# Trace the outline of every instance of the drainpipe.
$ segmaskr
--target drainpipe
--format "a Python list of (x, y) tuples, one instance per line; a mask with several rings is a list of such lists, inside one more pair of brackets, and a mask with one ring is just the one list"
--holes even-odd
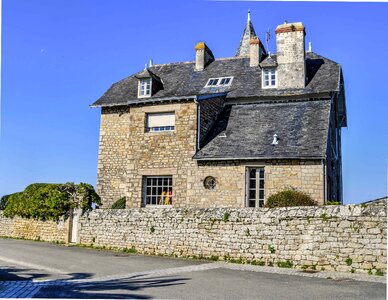
[(327, 201), (326, 196), (326, 166), (325, 161), (326, 160), (322, 159), (322, 164), (323, 180), (322, 194), (323, 196), (323, 204), (325, 205)]
[(196, 100), (198, 99), (194, 99), (194, 102), (197, 106), (197, 141), (196, 150), (197, 152), (200, 148), (200, 115), (201, 117), (200, 110), (200, 105), (198, 101)]

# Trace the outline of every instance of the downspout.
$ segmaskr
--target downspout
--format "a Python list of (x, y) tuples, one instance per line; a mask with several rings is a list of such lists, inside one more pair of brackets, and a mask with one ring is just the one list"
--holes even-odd
[(200, 120), (201, 114), (199, 101), (198, 103), (197, 99), (194, 99), (194, 102), (197, 106), (197, 137), (196, 150), (197, 152), (200, 148)]
[(326, 160), (322, 159), (322, 165), (323, 179), (323, 183), (322, 187), (323, 203), (325, 205), (327, 201), (326, 196), (326, 171), (327, 165), (326, 167), (325, 161)]

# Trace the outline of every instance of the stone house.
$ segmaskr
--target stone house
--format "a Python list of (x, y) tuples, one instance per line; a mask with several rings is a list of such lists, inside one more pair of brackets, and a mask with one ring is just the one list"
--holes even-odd
[(329, 200), (342, 201), (341, 146), (341, 128), (347, 126), (343, 74), (339, 64), (311, 51), (311, 47), (305, 51), (305, 28), (302, 23), (285, 23), (276, 27), (276, 54), (267, 53), (262, 41), (257, 37), (248, 12), (248, 19), (236, 55), (228, 58), (216, 58), (205, 43), (199, 42), (195, 47), (195, 61), (153, 65), (114, 84), (91, 107), (101, 107), (101, 116), (97, 189), (106, 208), (121, 197), (126, 197), (127, 207), (163, 206), (186, 207), (258, 207), (263, 205), (269, 195), (290, 186), (308, 193), (321, 204)]

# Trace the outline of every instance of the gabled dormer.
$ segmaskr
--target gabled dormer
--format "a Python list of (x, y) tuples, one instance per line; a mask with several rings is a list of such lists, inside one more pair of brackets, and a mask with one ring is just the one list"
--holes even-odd
[(151, 69), (146, 68), (141, 72), (135, 75), (135, 76), (138, 80), (138, 98), (147, 98), (152, 96), (156, 94), (159, 90), (163, 90), (163, 84), (161, 79), (150, 70)]
[(260, 65), (262, 72), (262, 87), (263, 89), (268, 88), (276, 88), (277, 86), (277, 66), (278, 66), (277, 62), (275, 58), (269, 54), (259, 65)]

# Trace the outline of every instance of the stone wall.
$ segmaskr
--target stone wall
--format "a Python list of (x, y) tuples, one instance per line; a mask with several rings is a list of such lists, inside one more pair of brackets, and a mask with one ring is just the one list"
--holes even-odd
[[(260, 161), (240, 161), (198, 162), (197, 167), (193, 169), (191, 175), (188, 179), (188, 191), (187, 193), (188, 203), (187, 207), (245, 207), (245, 192), (246, 171), (248, 167), (264, 167), (265, 173), (265, 193), (266, 197), (283, 189), (288, 187), (292, 187), (304, 192), (309, 193), (319, 204), (323, 204), (323, 180), (322, 163), (318, 160), (264, 160)], [(203, 182), (207, 176), (212, 176), (216, 178), (217, 182), (217, 186), (212, 190), (205, 190)]]
[[(103, 201), (104, 207), (109, 207), (119, 198), (125, 196), (127, 200), (127, 207), (142, 207), (142, 181), (144, 176), (157, 175), (172, 175), (174, 188), (173, 206), (182, 207), (186, 206), (187, 178), (189, 171), (194, 168), (195, 162), (191, 159), (196, 150), (197, 134), (196, 130), (197, 124), (196, 104), (192, 102), (184, 103), (180, 102), (176, 104), (167, 104), (132, 107), (123, 109), (107, 108), (103, 109), (101, 118), (100, 145), (98, 168), (97, 190)], [(145, 132), (146, 113), (175, 111), (175, 131), (155, 132)]]
[(288, 260), (295, 266), (346, 272), (366, 273), (380, 269), (385, 273), (387, 260), (386, 237), (387, 216), (385, 199), (381, 204), (318, 207), (283, 208), (279, 209), (220, 209), (158, 209), (152, 208), (117, 210), (97, 210), (84, 215), (80, 221), (80, 243), (98, 246), (125, 248), (133, 248), (138, 252), (159, 255), (169, 255), (179, 257), (204, 257), (223, 260), (234, 260), (275, 266)]
[(68, 233), (69, 229), (69, 224), (68, 220), (63, 219), (57, 222), (51, 221), (40, 221), (29, 219), (19, 218), (21, 217), (8, 218), (4, 217), (2, 211), (0, 211), (0, 236), (3, 237), (24, 238), (25, 239), (40, 240), (67, 243), (69, 235)]

